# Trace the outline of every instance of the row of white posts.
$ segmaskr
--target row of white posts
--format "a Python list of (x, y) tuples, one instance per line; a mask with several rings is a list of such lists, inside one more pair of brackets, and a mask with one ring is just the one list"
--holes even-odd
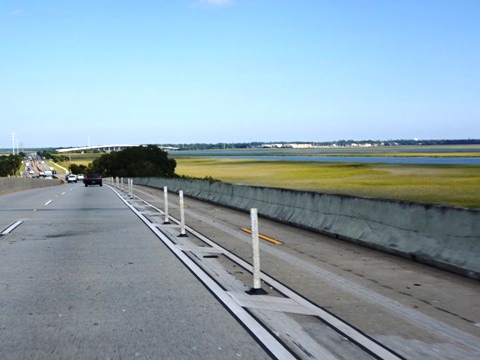
[[(262, 289), (261, 282), (259, 241), (258, 220), (258, 212), (256, 208), (251, 208), (250, 211), (252, 243), (253, 277), (253, 288), (246, 292), (253, 295), (254, 295), (267, 293)], [(185, 225), (184, 200), (183, 190), (179, 190), (180, 221), (180, 233), (179, 237), (187, 237)], [(163, 189), (164, 193), (164, 224), (170, 224), (169, 218), (168, 201), (168, 191), (166, 185)], [(127, 189), (129, 197), (133, 198), (133, 179), (127, 179)], [(115, 185), (119, 188), (123, 188), (123, 178), (112, 178), (112, 185)]]

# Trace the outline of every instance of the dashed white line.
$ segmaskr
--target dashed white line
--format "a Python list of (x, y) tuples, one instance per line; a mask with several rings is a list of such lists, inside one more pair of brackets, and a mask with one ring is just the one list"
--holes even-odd
[(24, 222), (22, 221), (17, 221), (11, 225), (4, 230), (1, 234), (4, 235), (8, 234), (21, 224)]
[(47, 201), (44, 205), (45, 206), (49, 205), (52, 201), (53, 200), (51, 200)]

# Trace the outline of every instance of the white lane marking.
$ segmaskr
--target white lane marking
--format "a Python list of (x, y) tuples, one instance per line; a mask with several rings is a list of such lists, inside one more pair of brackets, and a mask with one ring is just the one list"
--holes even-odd
[(22, 221), (17, 221), (11, 225), (7, 228), (1, 233), (3, 235), (8, 234), (21, 224), (24, 222)]
[(157, 236), (204, 284), (237, 318), (240, 321), (244, 324), (271, 353), (279, 359), (295, 359), (295, 357), (269, 332), (262, 326), (241, 306), (226, 292), (215, 282), (195, 263), (182, 251), (167, 238), (156, 226), (152, 224), (138, 211), (132, 206), (114, 189), (110, 187), (117, 195)]
[(62, 192), (61, 195), (67, 194), (66, 193), (66, 192)]
[(51, 200), (47, 201), (44, 205), (45, 206), (49, 205), (52, 201), (53, 200)]

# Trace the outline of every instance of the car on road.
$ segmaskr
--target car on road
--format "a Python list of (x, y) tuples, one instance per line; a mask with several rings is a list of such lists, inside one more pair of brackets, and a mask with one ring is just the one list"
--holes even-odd
[(84, 178), (84, 175), (82, 174), (77, 174), (77, 180), (82, 180), (83, 182)]
[(66, 177), (67, 183), (69, 183), (73, 182), (77, 183), (77, 177), (73, 174), (68, 174)]
[(102, 186), (102, 176), (98, 173), (90, 173), (86, 175), (85, 176), (83, 181), (85, 185), (85, 187), (88, 187), (88, 185), (97, 185)]

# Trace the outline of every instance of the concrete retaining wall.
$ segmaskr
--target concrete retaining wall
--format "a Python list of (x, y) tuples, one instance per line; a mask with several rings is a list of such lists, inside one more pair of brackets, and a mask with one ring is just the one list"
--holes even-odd
[(259, 215), (272, 219), (332, 236), (405, 257), (464, 275), (471, 278), (480, 279), (480, 210), (392, 201), (282, 189), (269, 188), (216, 182), (176, 179), (150, 178), (135, 178), (134, 184), (145, 185), (161, 189), (166, 185), (169, 191), (177, 192), (182, 189), (187, 196), (245, 211), (257, 207)]
[(57, 179), (32, 178), (10, 177), (0, 177), (0, 195), (13, 192), (31, 189), (58, 185), (62, 184), (62, 181)]

